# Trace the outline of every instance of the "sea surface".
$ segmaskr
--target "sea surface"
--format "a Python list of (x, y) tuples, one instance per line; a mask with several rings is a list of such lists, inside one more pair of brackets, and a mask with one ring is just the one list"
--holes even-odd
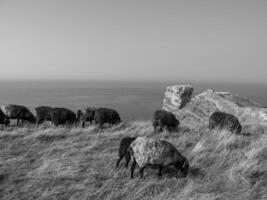
[(75, 111), (79, 108), (92, 107), (109, 107), (114, 108), (119, 111), (123, 120), (125, 121), (138, 120), (145, 120), (150, 119), (154, 111), (161, 108), (165, 90), (167, 85), (184, 84), (192, 84), (194, 87), (194, 94), (197, 94), (208, 88), (220, 91), (228, 91), (256, 101), (264, 105), (267, 105), (267, 85), (259, 84), (243, 84), (221, 83), (203, 83), (181, 82), (110, 82), (98, 81), (94, 82), (86, 81), (5, 81), (0, 83), (0, 104), (19, 104), (27, 106), (35, 114), (34, 108), (43, 105), (48, 105), (54, 107), (66, 107), (74, 111)]

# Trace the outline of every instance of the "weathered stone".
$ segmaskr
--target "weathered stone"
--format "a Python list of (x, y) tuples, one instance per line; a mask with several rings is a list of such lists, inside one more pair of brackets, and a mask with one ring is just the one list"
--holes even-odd
[[(212, 113), (216, 111), (220, 111), (232, 114), (237, 117), (242, 124), (267, 124), (267, 109), (260, 104), (253, 101), (228, 92), (218, 92), (211, 90), (207, 90), (192, 98), (190, 102), (186, 106), (181, 109), (177, 109), (177, 107), (173, 106), (173, 103), (164, 99), (165, 102), (163, 106), (163, 109), (174, 113), (179, 120), (183, 123), (196, 124), (207, 124), (209, 118)], [(168, 97), (168, 99), (176, 98), (176, 94), (172, 97)], [(170, 94), (167, 90), (165, 96), (167, 92), (170, 96)]]
[(182, 108), (189, 102), (190, 102), (193, 91), (193, 87), (190, 85), (177, 85), (173, 86), (168, 86), (165, 93), (165, 97), (163, 101), (163, 108), (167, 110), (177, 110)]

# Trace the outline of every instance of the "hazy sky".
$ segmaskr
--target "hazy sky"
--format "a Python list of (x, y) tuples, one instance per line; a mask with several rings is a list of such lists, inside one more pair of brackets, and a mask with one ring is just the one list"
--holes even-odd
[(173, 80), (210, 81), (267, 82), (267, 1), (247, 0), (210, 0), (181, 1), (175, 0), (150, 0), (125, 0), (121, 1), (113, 0), (102, 1), (78, 0), (0, 0), (0, 79), (44, 79), (131, 80)]

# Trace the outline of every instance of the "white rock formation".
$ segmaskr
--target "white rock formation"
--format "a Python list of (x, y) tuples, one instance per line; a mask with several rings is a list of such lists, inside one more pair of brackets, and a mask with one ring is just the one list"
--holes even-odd
[[(179, 120), (183, 122), (192, 124), (198, 122), (201, 124), (208, 123), (209, 116), (216, 110), (222, 111), (233, 114), (240, 120), (241, 124), (267, 124), (267, 109), (258, 103), (245, 98), (240, 97), (237, 95), (232, 94), (228, 92), (218, 92), (211, 90), (207, 90), (199, 94), (192, 98), (190, 102), (186, 104), (187, 105), (180, 110), (179, 103), (181, 101), (176, 101), (179, 97), (179, 92), (172, 92), (172, 90), (169, 91), (169, 86), (166, 91), (164, 100), (163, 109), (173, 112)], [(175, 88), (175, 86), (171, 86), (171, 88)], [(181, 86), (177, 86), (178, 88)]]
[(173, 86), (168, 86), (165, 93), (165, 97), (163, 101), (163, 108), (167, 110), (175, 110), (183, 108), (188, 102), (190, 102), (193, 91), (193, 87), (190, 85), (177, 85)]

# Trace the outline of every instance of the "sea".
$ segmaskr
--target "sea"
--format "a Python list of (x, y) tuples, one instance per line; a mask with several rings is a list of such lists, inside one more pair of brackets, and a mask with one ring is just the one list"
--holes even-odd
[(194, 88), (194, 95), (195, 95), (207, 89), (212, 89), (218, 91), (227, 91), (251, 99), (260, 103), (265, 106), (267, 105), (267, 85), (261, 84), (246, 84), (224, 83), (209, 83), (184, 81), (182, 82), (137, 82), (115, 81), (2, 81), (0, 84), (0, 104), (17, 104), (26, 106), (35, 114), (34, 108), (38, 106), (46, 105), (54, 107), (65, 107), (75, 111), (79, 108), (94, 107), (108, 107), (116, 109), (120, 114), (123, 121), (144, 120), (150, 120), (154, 111), (161, 108), (166, 87), (170, 85), (185, 84), (191, 84)]

